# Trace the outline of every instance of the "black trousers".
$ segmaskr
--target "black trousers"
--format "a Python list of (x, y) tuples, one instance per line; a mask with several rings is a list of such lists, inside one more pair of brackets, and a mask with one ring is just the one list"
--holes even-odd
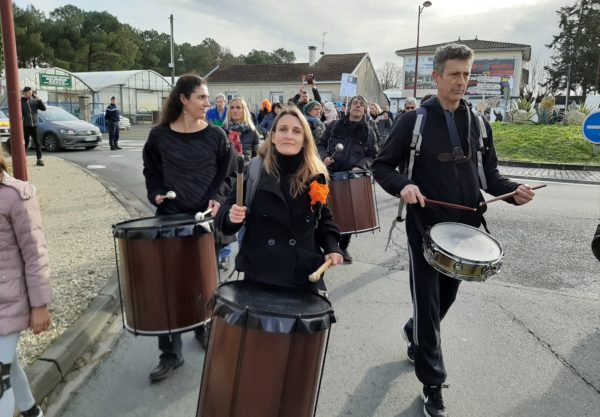
[(183, 358), (182, 353), (182, 341), (180, 333), (177, 333), (169, 335), (162, 335), (158, 336), (158, 345), (161, 352), (160, 359), (165, 359), (180, 360)]
[(117, 146), (119, 138), (119, 123), (111, 120), (110, 119), (107, 123), (109, 138), (109, 144), (111, 149)]
[(413, 304), (413, 317), (405, 324), (404, 328), (410, 341), (415, 343), (415, 372), (419, 381), (425, 385), (439, 385), (445, 382), (447, 374), (445, 369), (441, 345), (440, 324), (454, 301), (461, 281), (442, 274), (438, 272), (428, 264), (423, 255), (422, 239), (420, 233), (415, 233), (412, 237), (409, 233), (408, 243), (410, 259), (410, 286)]
[(39, 139), (38, 134), (37, 126), (24, 126), (24, 133), (25, 149), (27, 149), (29, 144), (30, 138), (33, 139), (33, 143), (35, 147), (37, 159), (42, 159), (41, 144)]
[(340, 236), (339, 245), (340, 249), (345, 250), (349, 247), (350, 242), (352, 234), (344, 234)]

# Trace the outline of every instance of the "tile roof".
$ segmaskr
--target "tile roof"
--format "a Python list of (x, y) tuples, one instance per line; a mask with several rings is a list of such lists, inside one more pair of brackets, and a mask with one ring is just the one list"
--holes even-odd
[(208, 82), (299, 82), (303, 74), (312, 73), (317, 81), (340, 81), (342, 73), (352, 73), (358, 65), (367, 55), (367, 53), (356, 53), (352, 54), (327, 54), (323, 56), (316, 62), (314, 66), (310, 67), (308, 63), (286, 64), (266, 64), (232, 65), (220, 68), (211, 74), (208, 78)]
[[(476, 51), (505, 49), (514, 50), (525, 50), (530, 52), (532, 46), (528, 45), (504, 42), (489, 41), (476, 39), (461, 40), (460, 37), (458, 40), (435, 44), (419, 46), (419, 53), (434, 53), (438, 47), (453, 43), (463, 44)], [(395, 51), (397, 55), (402, 56), (414, 54), (416, 49), (414, 46), (413, 48), (403, 49)]]

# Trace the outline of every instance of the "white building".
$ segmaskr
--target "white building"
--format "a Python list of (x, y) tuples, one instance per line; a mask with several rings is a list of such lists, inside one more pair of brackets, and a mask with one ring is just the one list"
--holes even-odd
[[(521, 86), (527, 84), (529, 76), (527, 64), (531, 56), (531, 49), (530, 45), (481, 40), (476, 39), (451, 41), (438, 44), (419, 46), (418, 67), (418, 77), (416, 93), (416, 97), (420, 98), (427, 94), (436, 94), (437, 88), (432, 78), (433, 64), (433, 55), (438, 47), (453, 43), (463, 44), (474, 50), (475, 56), (466, 97), (475, 102), (483, 98), (496, 97), (519, 97)], [(406, 97), (414, 96), (415, 68), (416, 48), (410, 48), (395, 51), (396, 54), (404, 60), (403, 71), (404, 87), (402, 95)]]
[[(336, 102), (342, 101), (345, 97), (340, 97), (340, 91), (342, 74), (352, 74), (357, 76), (357, 94), (363, 95), (368, 101), (376, 102), (382, 105), (387, 105), (388, 101), (384, 93), (368, 53), (338, 54), (325, 54), (316, 62), (314, 49), (309, 48), (309, 63), (250, 65), (233, 65), (216, 69), (207, 76), (209, 91), (213, 97), (219, 93), (224, 93), (229, 100), (235, 96), (241, 96), (246, 100), (252, 110), (258, 109), (263, 99), (267, 98), (272, 102), (280, 102), (284, 103), (298, 93), (299, 87), (302, 83), (302, 75), (313, 74), (316, 81), (318, 90), (323, 102), (329, 101)], [(312, 98), (310, 90), (308, 95)]]

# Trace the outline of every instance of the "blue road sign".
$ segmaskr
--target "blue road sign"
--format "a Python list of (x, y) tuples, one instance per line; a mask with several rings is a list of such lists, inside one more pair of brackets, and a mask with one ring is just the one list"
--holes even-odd
[(600, 111), (599, 111), (589, 114), (583, 122), (582, 127), (582, 132), (584, 137), (591, 143), (596, 145), (600, 144)]

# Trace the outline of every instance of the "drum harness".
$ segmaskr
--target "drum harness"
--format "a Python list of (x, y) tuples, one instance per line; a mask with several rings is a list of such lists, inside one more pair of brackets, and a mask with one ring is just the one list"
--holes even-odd
[[(419, 107), (416, 111), (417, 116), (413, 130), (412, 140), (410, 146), (410, 154), (408, 163), (403, 169), (399, 167), (399, 171), (407, 176), (408, 180), (412, 178), (415, 159), (420, 156), (420, 150), (422, 142), (422, 134), (427, 117), (427, 109), (424, 107)], [(487, 182), (483, 166), (484, 140), (488, 138), (483, 119), (480, 113), (470, 108), (465, 101), (461, 99), (462, 104), (466, 106), (468, 121), (468, 131), (467, 138), (470, 142), (472, 113), (477, 117), (479, 126), (479, 136), (477, 152), (477, 165), (479, 178), (481, 187), (484, 191), (487, 190)], [(452, 153), (439, 155), (438, 160), (447, 162), (464, 163), (471, 158), (469, 145), (469, 155), (465, 158), (460, 142), (460, 138), (453, 117), (449, 111), (444, 110), (444, 113), (452, 147)], [(393, 231), (397, 223), (404, 221), (403, 214), (405, 202), (400, 198), (397, 216), (392, 222), (391, 226), (388, 233), (388, 238), (385, 249), (387, 250), (391, 241)], [(419, 216), (416, 216), (418, 226), (424, 237), (425, 235)], [(481, 216), (483, 227), (489, 233), (485, 219)]]

